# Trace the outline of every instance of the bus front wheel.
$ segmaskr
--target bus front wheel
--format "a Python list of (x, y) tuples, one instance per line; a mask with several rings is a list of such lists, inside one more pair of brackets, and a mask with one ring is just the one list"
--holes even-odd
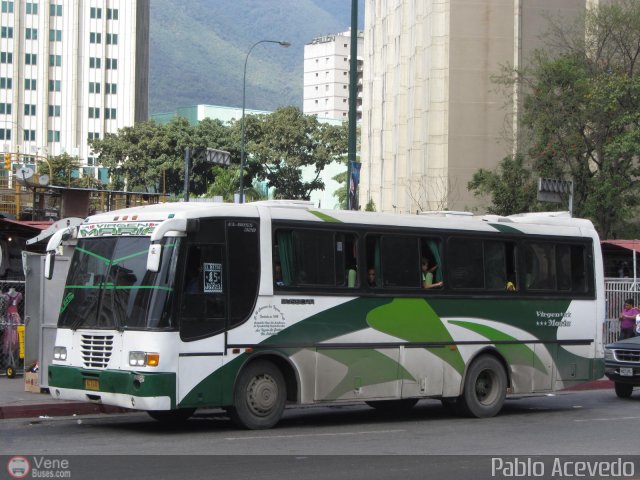
[(502, 408), (506, 396), (507, 380), (506, 373), (502, 365), (494, 356), (484, 355), (474, 361), (470, 367), (465, 378), (463, 395), (459, 398), (463, 412), (473, 417), (482, 418), (495, 416)]
[(286, 398), (286, 384), (282, 373), (272, 362), (265, 360), (257, 360), (250, 364), (239, 373), (234, 390), (234, 401), (233, 408), (229, 409), (232, 420), (240, 427), (250, 429), (265, 429), (273, 427), (280, 419), (284, 409)]

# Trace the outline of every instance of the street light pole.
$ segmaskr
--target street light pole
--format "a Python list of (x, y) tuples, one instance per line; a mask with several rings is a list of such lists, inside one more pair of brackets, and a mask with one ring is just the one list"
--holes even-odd
[(247, 65), (250, 54), (254, 47), (262, 43), (274, 43), (279, 45), (285, 49), (291, 45), (288, 41), (264, 40), (260, 40), (252, 45), (247, 53), (244, 64), (243, 82), (242, 105), (241, 132), (241, 147), (240, 170), (239, 202), (240, 203), (244, 203), (244, 175), (245, 153), (245, 117), (246, 95), (246, 81)]

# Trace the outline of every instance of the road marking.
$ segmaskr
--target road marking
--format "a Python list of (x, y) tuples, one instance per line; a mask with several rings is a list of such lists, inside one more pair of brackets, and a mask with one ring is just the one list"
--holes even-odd
[(602, 418), (580, 419), (575, 419), (574, 422), (583, 422), (602, 421), (609, 421), (630, 420), (636, 420), (640, 419), (639, 415), (632, 417), (616, 417)]
[(253, 436), (231, 437), (226, 437), (225, 440), (229, 440), (231, 441), (236, 440), (269, 439), (284, 438), (284, 439), (291, 438), (316, 437), (326, 437), (349, 436), (364, 435), (397, 433), (406, 432), (406, 430), (400, 429), (394, 430), (380, 430), (360, 432), (325, 433), (304, 434), (282, 435), (271, 435)]

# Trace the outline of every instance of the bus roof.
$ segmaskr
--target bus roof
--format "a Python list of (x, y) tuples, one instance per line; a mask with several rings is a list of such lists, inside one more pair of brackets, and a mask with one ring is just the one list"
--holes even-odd
[(495, 231), (518, 233), (542, 233), (559, 235), (594, 236), (596, 232), (590, 220), (573, 218), (566, 212), (539, 212), (507, 216), (462, 214), (458, 211), (452, 215), (447, 212), (429, 212), (421, 215), (320, 209), (314, 207), (311, 202), (291, 200), (269, 200), (240, 204), (209, 202), (182, 202), (147, 205), (102, 213), (86, 218), (83, 223), (88, 224), (136, 221), (145, 222), (158, 222), (171, 218), (199, 218), (220, 216), (259, 217), (261, 211), (269, 210), (269, 215), (273, 220), (308, 221), (373, 225), (460, 230)]

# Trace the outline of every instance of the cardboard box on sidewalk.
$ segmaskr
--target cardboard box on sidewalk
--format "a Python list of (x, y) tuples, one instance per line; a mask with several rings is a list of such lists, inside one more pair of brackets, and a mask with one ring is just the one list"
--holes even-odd
[(39, 376), (38, 372), (30, 372), (28, 371), (24, 373), (24, 377), (25, 391), (29, 392), (40, 393)]

